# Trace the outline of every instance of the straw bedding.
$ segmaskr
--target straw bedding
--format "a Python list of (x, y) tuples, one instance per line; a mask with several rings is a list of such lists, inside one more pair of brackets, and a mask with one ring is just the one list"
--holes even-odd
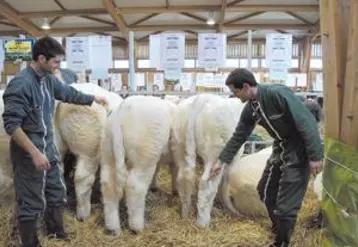
[[(249, 218), (242, 220), (236, 219), (228, 214), (219, 204), (215, 204), (212, 214), (212, 221), (208, 229), (200, 229), (195, 226), (195, 205), (193, 205), (193, 212), (190, 218), (184, 219), (180, 217), (179, 210), (179, 199), (175, 198), (172, 204), (169, 203), (168, 195), (165, 191), (170, 192), (170, 179), (168, 167), (163, 167), (160, 172), (159, 177), (160, 185), (164, 191), (153, 192), (148, 193), (147, 200), (146, 217), (147, 221), (145, 229), (142, 233), (135, 235), (128, 230), (125, 205), (121, 202), (121, 222), (123, 230), (120, 236), (116, 237), (106, 235), (104, 228), (102, 208), (99, 204), (93, 206), (92, 214), (89, 220), (85, 222), (78, 222), (74, 216), (74, 212), (67, 210), (65, 217), (65, 226), (71, 238), (71, 243), (45, 239), (43, 241), (43, 246), (59, 247), (70, 246), (82, 247), (121, 246), (132, 247), (130, 246), (151, 247), (177, 247), (181, 246), (190, 247), (206, 247), (217, 246), (224, 247), (228, 246), (249, 247), (258, 247), (267, 246), (272, 239), (269, 229), (270, 224), (268, 219), (257, 219)], [(307, 224), (312, 216), (313, 218), (317, 213), (317, 203), (311, 190), (309, 190), (306, 196), (303, 207), (300, 213), (293, 240), (293, 247), (309, 246), (313, 247), (319, 245), (321, 230), (317, 229), (308, 229)], [(11, 206), (6, 207), (0, 207), (0, 246), (8, 246), (10, 241), (11, 225)]]

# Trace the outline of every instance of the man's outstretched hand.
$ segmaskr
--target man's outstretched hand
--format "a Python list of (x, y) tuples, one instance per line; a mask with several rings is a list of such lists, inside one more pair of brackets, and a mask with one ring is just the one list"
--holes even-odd
[(105, 107), (108, 107), (109, 102), (108, 101), (106, 97), (101, 96), (97, 95), (97, 97), (96, 95), (94, 101), (99, 104)]
[(222, 164), (220, 160), (216, 160), (218, 161), (215, 163), (211, 169), (210, 175), (210, 179), (214, 179), (220, 172), (222, 167)]

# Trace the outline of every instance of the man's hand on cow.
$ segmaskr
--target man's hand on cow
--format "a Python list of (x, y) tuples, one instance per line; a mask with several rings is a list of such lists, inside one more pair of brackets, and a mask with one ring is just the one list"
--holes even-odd
[(108, 102), (107, 98), (102, 96), (96, 95), (94, 99), (95, 102), (99, 104), (105, 106), (103, 107), (108, 107), (109, 102)]
[(315, 176), (321, 172), (323, 168), (323, 162), (321, 161), (310, 161), (309, 163), (310, 165), (311, 173), (314, 177)]
[(218, 161), (215, 163), (211, 169), (210, 175), (210, 179), (214, 179), (220, 172), (222, 167), (222, 164), (220, 160), (216, 160)]

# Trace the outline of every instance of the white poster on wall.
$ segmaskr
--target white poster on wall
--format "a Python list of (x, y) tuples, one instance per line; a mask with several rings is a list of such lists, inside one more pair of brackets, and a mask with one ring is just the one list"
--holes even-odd
[(199, 67), (203, 68), (207, 70), (215, 70), (221, 67), (224, 67), (226, 62), (226, 53), (227, 35), (223, 33), (200, 33), (198, 37), (198, 61)]
[(66, 54), (67, 68), (68, 68), (77, 72), (79, 72), (90, 68), (90, 60), (89, 53), (90, 55), (89, 38), (87, 37), (66, 37)]
[(113, 67), (112, 48), (112, 37), (110, 36), (90, 36), (89, 38), (90, 52), (90, 69), (94, 70), (95, 69), (108, 69)]
[(269, 76), (271, 80), (287, 80), (288, 67), (289, 69), (292, 65), (292, 35), (290, 34), (271, 33), (266, 35), (266, 47), (265, 45), (266, 60), (265, 58), (266, 65), (269, 69)]
[(161, 59), (166, 79), (173, 80), (180, 80), (181, 72), (184, 66), (185, 56), (185, 33), (165, 33), (161, 35)]

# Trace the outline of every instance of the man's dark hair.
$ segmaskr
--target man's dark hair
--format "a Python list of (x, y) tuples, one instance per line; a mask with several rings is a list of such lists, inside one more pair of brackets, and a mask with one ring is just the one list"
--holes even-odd
[(246, 83), (251, 86), (257, 86), (258, 83), (257, 82), (253, 74), (249, 70), (241, 68), (237, 68), (231, 72), (226, 80), (226, 84), (227, 86), (232, 85), (235, 87), (233, 88), (241, 89), (243, 88), (243, 84)]
[(42, 55), (48, 60), (59, 55), (65, 55), (65, 51), (62, 46), (56, 39), (46, 36), (41, 38), (36, 41), (33, 47), (32, 56), (33, 61), (37, 61), (39, 56)]

